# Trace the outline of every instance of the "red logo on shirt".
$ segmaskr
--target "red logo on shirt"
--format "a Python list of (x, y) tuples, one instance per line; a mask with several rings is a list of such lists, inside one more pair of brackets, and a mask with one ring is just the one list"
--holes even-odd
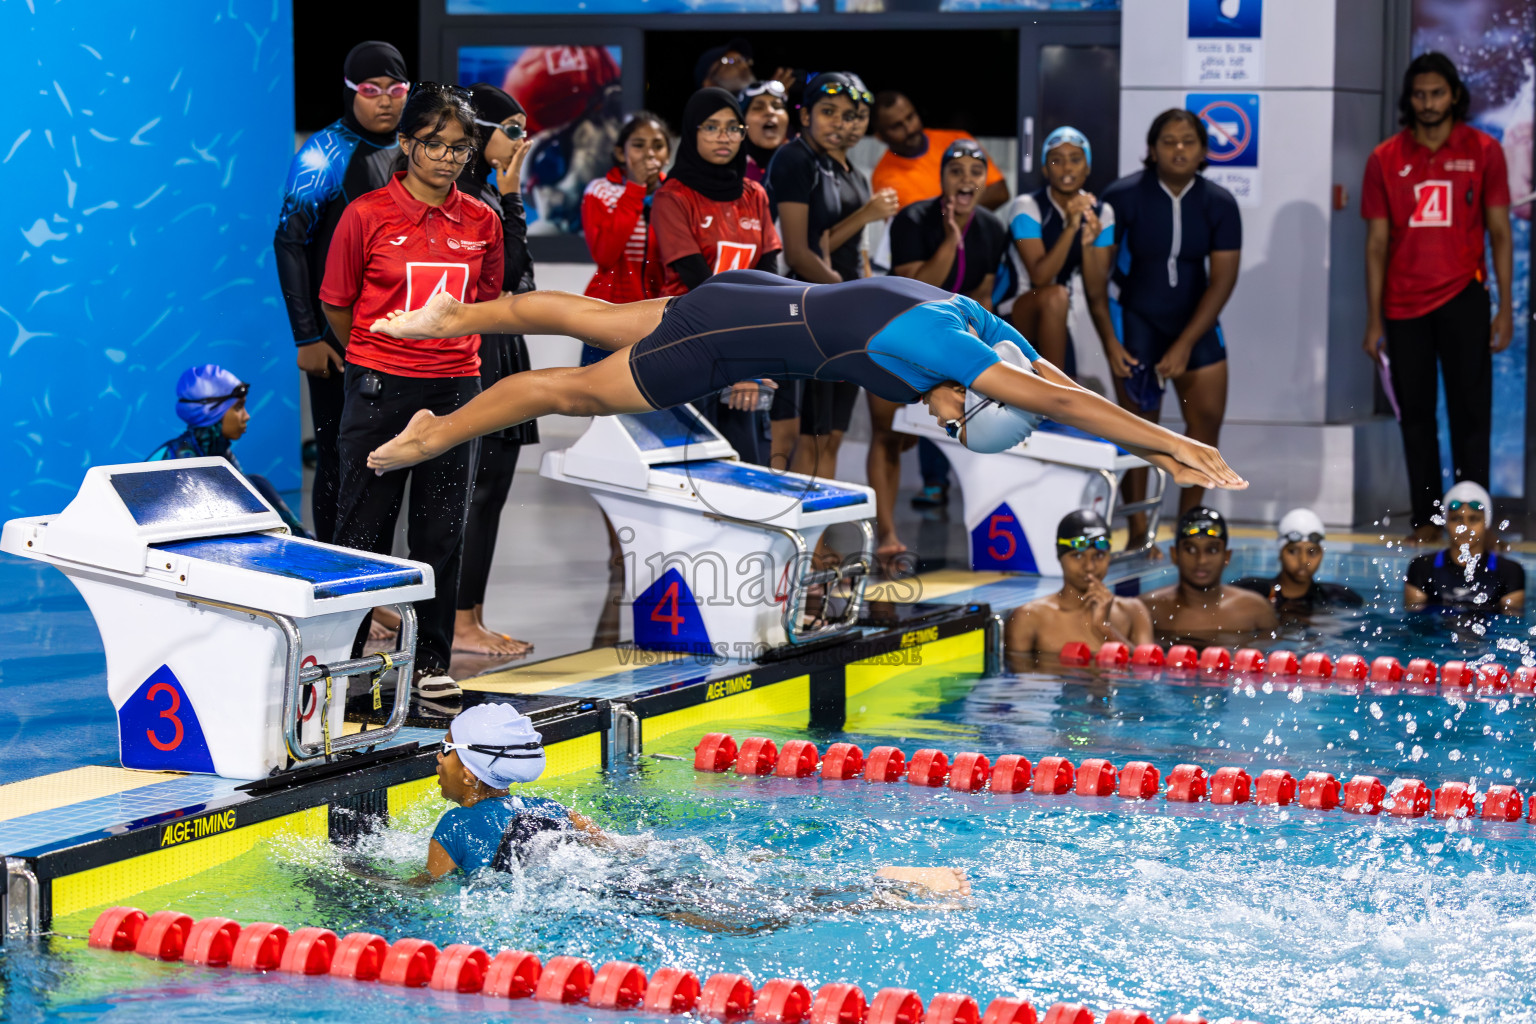
[(1415, 207), (1409, 219), (1409, 227), (1451, 227), (1452, 221), (1451, 182), (1446, 180), (1430, 180), (1414, 185)]
[(716, 249), (716, 260), (713, 272), (717, 274), (725, 271), (752, 268), (757, 247), (755, 243), (746, 244), (726, 241), (718, 241)]
[(433, 295), (439, 292), (446, 292), (461, 302), (465, 300), (469, 278), (468, 264), (408, 262), (406, 266), (406, 311), (422, 308)]

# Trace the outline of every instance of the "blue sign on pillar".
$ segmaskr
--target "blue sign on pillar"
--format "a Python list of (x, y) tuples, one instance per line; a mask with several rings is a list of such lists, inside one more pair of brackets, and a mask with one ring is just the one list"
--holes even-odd
[(1213, 167), (1257, 167), (1259, 163), (1259, 95), (1255, 93), (1189, 93), (1186, 98), (1186, 108), (1197, 115), (1205, 125), (1209, 138), (1208, 159)]
[(1260, 38), (1262, 22), (1262, 0), (1188, 0), (1188, 37), (1193, 38)]
[(696, 653), (712, 653), (712, 646), (696, 600), (680, 572), (675, 567), (670, 569), (640, 595), (633, 607), (634, 639), (637, 646), (643, 649)]
[(1008, 571), (1038, 573), (1038, 565), (1017, 517), (1008, 504), (1003, 502), (971, 531), (972, 568), (977, 571)]

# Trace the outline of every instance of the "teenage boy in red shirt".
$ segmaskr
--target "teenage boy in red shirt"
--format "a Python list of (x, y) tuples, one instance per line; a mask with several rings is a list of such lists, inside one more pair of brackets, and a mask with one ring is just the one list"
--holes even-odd
[[(1489, 483), (1493, 354), (1512, 342), (1512, 251), (1507, 168), (1499, 141), (1465, 124), (1471, 99), (1450, 58), (1434, 52), (1420, 55), (1408, 66), (1399, 105), (1404, 130), (1377, 146), (1366, 163), (1361, 210), (1368, 223), (1367, 260), (1368, 323), (1364, 347), (1373, 360), (1381, 361), (1383, 341), (1400, 418), (1412, 503), (1412, 543), (1437, 543), (1442, 531), (1433, 521), (1442, 485), (1436, 410), (1436, 360), (1443, 371), (1455, 479)], [(1484, 231), (1490, 237), (1500, 305), (1491, 322), (1484, 258)]]

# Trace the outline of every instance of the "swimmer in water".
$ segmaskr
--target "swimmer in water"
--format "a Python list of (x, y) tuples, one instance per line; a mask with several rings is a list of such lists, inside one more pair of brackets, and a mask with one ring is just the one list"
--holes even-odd
[(1306, 508), (1296, 508), (1287, 513), (1278, 523), (1279, 573), (1274, 577), (1246, 577), (1235, 581), (1234, 586), (1253, 591), (1267, 598), (1280, 614), (1299, 616), (1341, 608), (1363, 606), (1364, 600), (1359, 593), (1341, 584), (1316, 581), (1316, 576), (1323, 559), (1324, 524), (1316, 513)]
[(1440, 507), (1451, 542), (1446, 550), (1416, 556), (1409, 565), (1403, 590), (1406, 610), (1416, 611), (1433, 606), (1464, 612), (1501, 613), (1516, 616), (1523, 615), (1525, 570), (1515, 559), (1495, 553), (1491, 497), (1483, 487), (1471, 481), (1460, 481), (1445, 494)]
[(1110, 563), (1110, 528), (1100, 515), (1089, 508), (1068, 513), (1059, 523), (1056, 552), (1062, 569), (1063, 586), (1058, 593), (1032, 601), (1014, 610), (1007, 622), (1004, 645), (1009, 653), (1058, 652), (1068, 642), (1085, 642), (1094, 650), (1107, 642), (1121, 642), (1133, 647), (1152, 642), (1153, 628), (1146, 606), (1135, 600), (1115, 596), (1103, 582)]
[[(1248, 486), (1214, 448), (1151, 423), (1080, 387), (1034, 351), (1017, 330), (973, 301), (912, 279), (881, 277), (814, 286), (757, 271), (730, 271), (714, 276), (687, 295), (615, 305), (583, 296), (537, 291), (469, 305), (438, 292), (422, 308), (376, 320), (369, 330), (402, 338), (429, 339), (475, 333), (564, 334), (613, 351), (618, 355), (583, 368), (552, 368), (509, 376), (449, 415), (418, 411), (403, 432), (373, 451), (367, 463), (378, 473), (406, 468), (489, 432), (552, 413), (589, 416), (647, 412), (684, 404), (741, 380), (761, 377), (849, 381), (893, 402), (923, 401), (946, 430), (976, 451), (1003, 451), (1024, 439), (1042, 415), (1110, 440), (1170, 473), (1178, 485), (1238, 489)], [(1027, 366), (1006, 365), (998, 348), (1009, 341), (1027, 358)]]
[(1221, 634), (1236, 634), (1248, 637), (1261, 633), (1271, 633), (1279, 626), (1275, 610), (1268, 601), (1251, 591), (1222, 583), (1222, 572), (1231, 561), (1227, 524), (1219, 512), (1199, 505), (1182, 515), (1178, 523), (1174, 544), (1170, 548), (1170, 559), (1179, 572), (1179, 581), (1142, 597), (1157, 632), (1171, 636), (1211, 640)]

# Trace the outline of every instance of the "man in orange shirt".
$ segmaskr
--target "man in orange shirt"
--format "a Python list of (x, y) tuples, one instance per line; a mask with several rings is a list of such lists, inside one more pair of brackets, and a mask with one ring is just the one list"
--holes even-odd
[[(927, 129), (909, 99), (899, 92), (884, 91), (874, 97), (874, 118), (875, 134), (889, 149), (875, 167), (871, 180), (873, 190), (894, 189), (902, 206), (938, 196), (941, 190), (940, 175), (942, 155), (956, 139), (972, 139), (967, 132)], [(1008, 186), (995, 161), (988, 159), (986, 186), (978, 198), (979, 205), (994, 211), (1007, 203), (1010, 197)]]

